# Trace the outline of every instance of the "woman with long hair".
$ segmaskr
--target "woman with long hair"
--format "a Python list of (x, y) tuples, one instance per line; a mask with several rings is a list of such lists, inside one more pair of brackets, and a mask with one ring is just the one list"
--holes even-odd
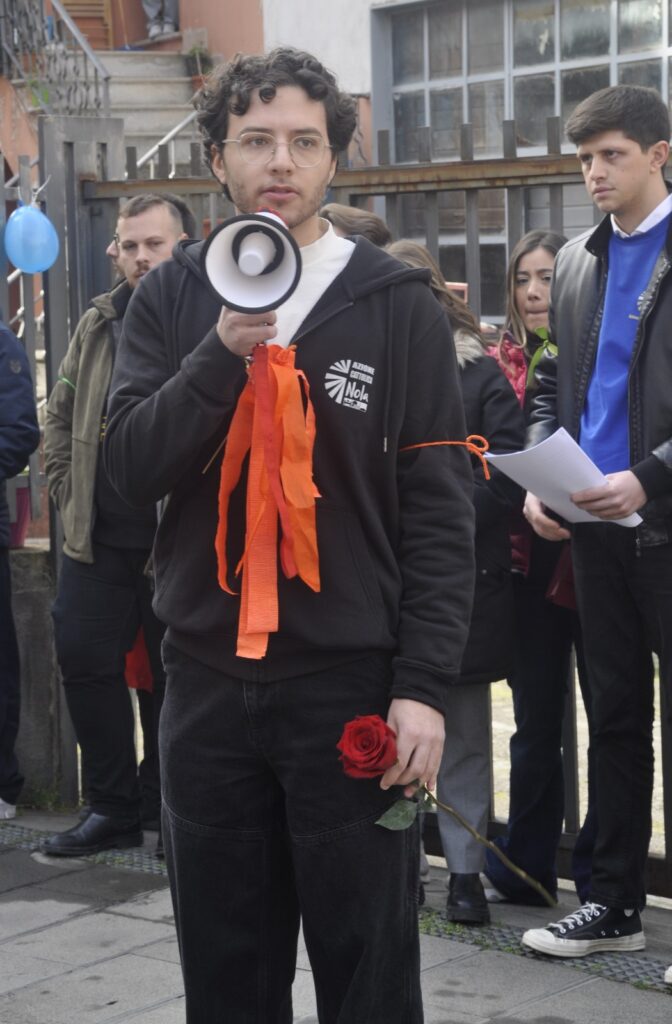
[[(480, 462), (474, 457), (474, 502), (476, 517), (476, 589), (470, 629), (458, 684), (449, 688), (446, 697), (446, 736), (437, 789), (439, 799), (455, 807), (482, 835), (487, 827), (490, 798), (490, 709), (488, 684), (505, 676), (511, 670), (513, 649), (512, 590), (509, 533), (511, 513), (521, 507), (521, 490), (501, 473), (491, 469), (491, 479), (486, 481)], [(494, 452), (518, 451), (523, 445), (524, 423), (522, 412), (509, 385), (493, 359), (489, 358), (481, 338), (479, 323), (470, 309), (448, 289), (438, 266), (424, 247), (408, 239), (389, 244), (387, 251), (410, 266), (430, 269), (430, 286), (445, 312), (452, 329), (461, 379), (467, 434), (482, 434)], [(438, 809), (438, 822), (444, 854), (450, 871), (446, 909), (447, 919), (466, 924), (483, 924), (489, 920), (489, 910), (479, 873), (484, 865), (484, 848), (450, 816)]]
[[(589, 719), (579, 622), (573, 603), (569, 542), (557, 543), (541, 539), (520, 515), (512, 534), (516, 658), (508, 680), (512, 692), (516, 730), (510, 741), (510, 795), (507, 833), (496, 841), (512, 861), (541, 883), (554, 896), (557, 891), (556, 857), (564, 815), (564, 780), (562, 754), (562, 729), (570, 672), (572, 644), (576, 652), (579, 678)], [(553, 232), (537, 230), (525, 234), (514, 248), (508, 265), (506, 323), (495, 355), (526, 413), (535, 387), (534, 371), (540, 357), (555, 354), (547, 334), (551, 281), (556, 254), (567, 239)], [(571, 867), (581, 904), (586, 901), (589, 889), (591, 859), (596, 827), (593, 805), (590, 799), (591, 754), (589, 749), (589, 807), (576, 843)], [(489, 852), (485, 872), (493, 888), (488, 898), (535, 905), (541, 899)]]

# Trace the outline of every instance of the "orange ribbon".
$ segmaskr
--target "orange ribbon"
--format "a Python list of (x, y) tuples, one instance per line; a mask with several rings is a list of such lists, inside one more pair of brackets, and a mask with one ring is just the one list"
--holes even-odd
[(219, 586), (230, 595), (226, 551), (229, 499), (240, 478), (244, 460), (249, 452), (245, 548), (235, 572), (242, 575), (241, 604), (237, 643), (237, 656), (258, 659), (266, 654), (269, 634), (278, 630), (277, 562), (278, 558), (278, 519), (281, 527), (280, 562), (286, 578), (298, 576), (315, 592), (321, 590), (315, 517), (315, 498), (320, 496), (313, 481), (312, 459), (315, 436), (315, 416), (305, 375), (294, 367), (295, 349), (273, 345), (257, 345), (254, 350), (247, 383), (239, 399), (229, 430), (221, 471), (219, 494), (219, 518), (215, 542)]
[(403, 452), (415, 449), (427, 447), (453, 445), (466, 447), (468, 451), (478, 457), (481, 462), (486, 481), (490, 479), (490, 473), (488, 465), (484, 455), (489, 449), (489, 444), (487, 440), (480, 435), (473, 434), (468, 436), (465, 441), (438, 441), (422, 443), (406, 446), (398, 450)]

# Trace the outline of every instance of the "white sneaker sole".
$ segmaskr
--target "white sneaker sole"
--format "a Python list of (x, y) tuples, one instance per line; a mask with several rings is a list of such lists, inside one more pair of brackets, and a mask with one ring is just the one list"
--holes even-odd
[(667, 968), (664, 977), (664, 983), (672, 985), (672, 966)]
[[(581, 957), (598, 951), (613, 951), (618, 952), (644, 950), (646, 946), (644, 932), (637, 933), (632, 935), (601, 939), (583, 940), (576, 940), (557, 937), (546, 929), (533, 929), (525, 932), (522, 938), (522, 944), (536, 951), (554, 956), (565, 957)], [(671, 973), (670, 981), (672, 981), (672, 968)]]

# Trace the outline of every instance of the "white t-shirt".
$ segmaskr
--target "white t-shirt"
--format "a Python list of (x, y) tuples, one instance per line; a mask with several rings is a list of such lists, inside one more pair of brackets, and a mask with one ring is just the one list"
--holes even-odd
[(354, 250), (354, 243), (337, 235), (330, 222), (320, 218), (320, 224), (326, 226), (325, 233), (316, 241), (301, 248), (302, 270), (300, 281), (292, 295), (276, 310), (278, 334), (269, 344), (278, 344), (283, 347), (288, 347), (296, 331), (328, 287), (347, 264)]

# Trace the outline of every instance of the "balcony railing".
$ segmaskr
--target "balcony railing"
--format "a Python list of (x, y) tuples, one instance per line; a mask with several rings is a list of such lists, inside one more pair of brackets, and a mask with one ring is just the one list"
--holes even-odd
[(93, 51), (66, 10), (58, 0), (50, 0), (48, 14), (44, 0), (0, 0), (0, 74), (22, 87), (27, 108), (51, 114), (109, 115), (109, 73)]

